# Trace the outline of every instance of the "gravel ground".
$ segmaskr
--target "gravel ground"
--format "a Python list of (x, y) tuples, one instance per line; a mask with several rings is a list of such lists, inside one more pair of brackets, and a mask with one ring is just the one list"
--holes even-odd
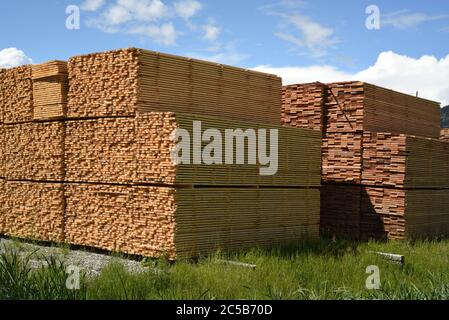
[(79, 250), (71, 250), (67, 248), (43, 246), (34, 244), (20, 242), (2, 238), (0, 238), (0, 253), (6, 249), (4, 248), (12, 248), (20, 253), (23, 258), (31, 254), (30, 266), (37, 269), (47, 265), (44, 257), (48, 258), (52, 256), (63, 262), (67, 266), (77, 266), (89, 276), (95, 276), (100, 274), (102, 269), (112, 262), (122, 264), (128, 272), (137, 273), (147, 272), (148, 268), (142, 266), (142, 264), (138, 261), (115, 257), (108, 255)]

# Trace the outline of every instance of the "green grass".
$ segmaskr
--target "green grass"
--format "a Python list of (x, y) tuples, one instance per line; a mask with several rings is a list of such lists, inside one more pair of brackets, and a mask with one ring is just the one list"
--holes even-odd
[[(65, 267), (57, 261), (48, 261), (50, 267), (35, 271), (28, 270), (26, 258), (23, 262), (12, 252), (3, 255), (0, 260), (0, 299), (449, 299), (449, 240), (418, 242), (357, 243), (348, 241), (321, 240), (301, 243), (294, 246), (266, 250), (262, 249), (255, 249), (226, 256), (218, 254), (212, 257), (201, 259), (196, 263), (181, 261), (171, 264), (163, 260), (149, 260), (145, 263), (153, 268), (143, 274), (129, 274), (120, 264), (112, 263), (96, 278), (83, 278), (81, 290), (73, 291), (65, 289)], [(381, 290), (366, 290), (365, 283), (368, 276), (365, 272), (368, 265), (376, 265), (380, 268)], [(406, 262), (404, 267), (394, 264), (372, 253), (372, 250), (406, 255)], [(233, 260), (257, 265), (256, 270), (218, 263), (222, 259)]]

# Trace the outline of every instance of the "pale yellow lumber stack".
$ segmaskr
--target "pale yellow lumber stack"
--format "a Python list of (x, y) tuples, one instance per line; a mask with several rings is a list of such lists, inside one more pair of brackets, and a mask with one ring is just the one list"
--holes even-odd
[(3, 111), (4, 109), (3, 122), (6, 124), (25, 122), (33, 120), (33, 94), (32, 71), (32, 65), (28, 65), (4, 70), (2, 83), (3, 99)]
[(84, 184), (71, 184), (66, 187), (67, 205), (67, 240), (72, 243), (86, 245), (108, 250), (155, 257), (165, 255), (172, 259), (210, 254), (220, 249), (228, 251), (251, 247), (259, 245), (268, 246), (293, 242), (303, 238), (317, 239), (319, 232), (319, 191), (312, 189), (279, 189), (215, 188), (181, 189), (162, 187), (105, 186)]
[(65, 124), (61, 122), (48, 122), (46, 123), (25, 123), (5, 126), (4, 130), (5, 148), (4, 159), (5, 175), (6, 179), (11, 180), (55, 181), (64, 182), (64, 138)]
[(59, 119), (66, 117), (68, 86), (68, 77), (67, 62), (61, 61), (51, 61), (38, 65), (34, 65), (32, 69), (34, 105), (33, 114), (33, 119), (39, 121)]
[(60, 242), (64, 242), (64, 222), (65, 202), (63, 185), (59, 183), (46, 183), (24, 182), (7, 181), (1, 184), (3, 188), (2, 192), (3, 208), (0, 218), (1, 233), (15, 237), (38, 240)]
[(74, 57), (68, 63), (70, 87), (69, 91), (68, 118), (125, 116), (134, 116), (138, 112), (163, 111), (187, 113), (221, 117), (228, 119), (243, 120), (278, 125), (280, 124), (279, 115), (281, 108), (281, 96), (282, 90), (281, 79), (276, 76), (214, 63), (138, 49), (125, 49)]

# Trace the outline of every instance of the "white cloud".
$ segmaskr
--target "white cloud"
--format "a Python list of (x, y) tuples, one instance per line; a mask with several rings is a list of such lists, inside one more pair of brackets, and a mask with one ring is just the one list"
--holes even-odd
[[(196, 28), (194, 24), (189, 22), (189, 19), (196, 15), (202, 8), (201, 3), (195, 0), (182, 0), (169, 4), (161, 0), (115, 0), (94, 16), (87, 20), (87, 26), (99, 29), (104, 32), (111, 33), (137, 34), (146, 36), (158, 43), (165, 45), (175, 45), (178, 37), (181, 33), (177, 31), (175, 27), (176, 19), (182, 21), (192, 29)], [(91, 8), (96, 7), (92, 4)]]
[(22, 50), (18, 50), (17, 48), (7, 48), (0, 51), (0, 68), (8, 68), (15, 67), (21, 65), (28, 64), (32, 63), (32, 59), (27, 56), (26, 55)]
[(402, 29), (414, 28), (423, 23), (428, 22), (440, 20), (449, 18), (449, 15), (433, 15), (433, 16), (422, 13), (412, 13), (407, 10), (403, 10), (387, 14), (386, 14), (382, 20), (382, 25), (390, 25), (397, 28)]
[(287, 23), (295, 27), (299, 33), (299, 37), (289, 33), (281, 32), (274, 33), (280, 38), (294, 44), (296, 46), (308, 49), (313, 56), (317, 57), (325, 55), (326, 49), (338, 43), (339, 39), (335, 37), (333, 29), (324, 26), (306, 16), (298, 14), (292, 15), (284, 15), (286, 19)]
[(208, 41), (212, 41), (212, 42), (217, 40), (221, 32), (221, 30), (219, 27), (212, 23), (209, 23), (203, 26), (203, 28), (204, 34), (203, 39)]
[(172, 23), (166, 23), (160, 26), (156, 25), (142, 26), (134, 28), (129, 30), (128, 33), (133, 34), (137, 34), (147, 36), (156, 42), (165, 45), (175, 45), (178, 34), (174, 27)]
[(174, 4), (174, 8), (177, 15), (185, 19), (188, 19), (192, 17), (198, 13), (202, 8), (202, 6), (200, 2), (193, 0), (182, 0), (184, 1), (175, 2)]
[(86, 0), (82, 3), (81, 8), (82, 10), (89, 11), (96, 11), (105, 4), (105, 0)]
[(421, 97), (441, 102), (445, 105), (449, 104), (449, 66), (449, 55), (441, 59), (432, 56), (426, 55), (419, 58), (414, 58), (398, 54), (390, 51), (380, 53), (374, 65), (366, 69), (353, 73), (345, 72), (335, 67), (331, 66), (287, 67), (257, 66), (254, 70), (276, 74), (283, 77), (284, 84), (288, 84), (319, 81), (322, 82), (331, 82), (353, 80), (360, 80), (389, 88), (409, 94), (415, 94), (418, 90), (420, 98)]

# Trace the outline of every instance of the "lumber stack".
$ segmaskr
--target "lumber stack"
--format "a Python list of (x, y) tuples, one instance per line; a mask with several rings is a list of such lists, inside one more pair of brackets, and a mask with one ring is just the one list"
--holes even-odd
[(5, 146), (5, 129), (4, 125), (0, 123), (0, 179), (4, 178), (5, 176), (5, 155), (6, 151)]
[(165, 111), (197, 114), (221, 117), (227, 119), (243, 120), (278, 125), (281, 106), (281, 79), (276, 76), (218, 64), (138, 49), (126, 49), (73, 57), (68, 63), (70, 87), (69, 91), (68, 118), (135, 116), (137, 112)]
[(282, 125), (288, 124), (293, 127), (298, 128), (306, 128), (323, 131), (324, 127), (324, 93), (325, 87), (320, 83), (312, 83), (308, 84), (294, 85), (283, 87), (282, 104), (282, 116), (281, 114)]
[[(228, 186), (234, 185), (259, 186), (297, 186), (320, 187), (320, 133), (309, 130), (293, 129), (193, 115), (165, 112), (151, 112), (132, 118), (105, 118), (67, 122), (65, 167), (66, 165), (66, 181), (71, 182), (138, 184)], [(245, 157), (244, 164), (225, 164), (225, 129), (241, 129), (243, 133), (247, 129), (254, 129), (256, 134), (259, 129), (267, 129), (266, 142), (270, 141), (270, 129), (278, 129), (278, 163), (277, 174), (262, 176), (259, 168), (267, 166), (260, 163), (248, 164), (249, 144), (246, 139), (243, 144)], [(209, 129), (217, 129), (223, 138), (221, 164), (206, 165), (200, 158), (201, 163), (193, 163), (193, 125), (194, 121), (201, 123), (200, 134)], [(176, 146), (173, 135), (175, 129), (186, 130), (191, 138), (190, 164), (174, 164), (173, 157)], [(203, 141), (201, 147), (205, 147), (210, 141)], [(233, 139), (234, 147), (238, 140)], [(204, 151), (200, 148), (200, 155)], [(271, 150), (267, 149), (267, 155)]]
[[(322, 128), (323, 135), (322, 162), (322, 181), (326, 183), (323, 189), (321, 220), (321, 231), (326, 235), (349, 236), (359, 233), (361, 237), (387, 238), (398, 239), (406, 237), (438, 236), (448, 231), (449, 217), (438, 203), (444, 202), (443, 196), (449, 188), (449, 144), (436, 138), (444, 139), (439, 128), (439, 104), (431, 101), (407, 95), (361, 82), (342, 82), (322, 85), (324, 104), (322, 110), (323, 126), (316, 122), (315, 129)], [(284, 110), (289, 110), (289, 114), (283, 113), (285, 126), (302, 127), (302, 122), (311, 123), (309, 107), (317, 101), (316, 89), (307, 84), (284, 87)], [(287, 98), (301, 92), (304, 100), (294, 108), (292, 100)], [(426, 210), (421, 210), (418, 203), (426, 203)], [(440, 224), (429, 222), (433, 220)]]
[(321, 222), (320, 226), (321, 234), (328, 236), (336, 236), (344, 238), (357, 239), (360, 237), (360, 228), (361, 218), (360, 205), (362, 194), (362, 187), (358, 186), (338, 185), (331, 184), (322, 186), (321, 193)]
[(5, 148), (4, 159), (5, 177), (9, 180), (59, 181), (60, 182), (64, 181), (64, 140), (65, 124), (61, 122), (36, 123), (30, 122), (5, 126), (4, 130)]
[[(320, 187), (320, 133), (310, 130), (285, 128), (254, 123), (228, 120), (217, 118), (166, 112), (144, 114), (137, 118), (137, 178), (139, 182), (157, 184), (224, 186), (238, 185), (243, 186), (297, 186)], [(270, 151), (270, 130), (277, 130), (278, 134), (277, 149), (278, 147), (278, 158), (277, 173), (273, 175), (261, 175), (260, 168), (264, 167), (255, 154), (256, 161), (253, 165), (248, 162), (249, 148), (249, 142), (245, 139), (242, 150), (245, 156), (242, 164), (236, 164), (236, 156), (235, 151), (238, 140), (233, 138), (233, 152), (234, 164), (226, 164), (225, 157), (226, 150), (225, 145), (226, 130), (239, 130), (244, 133), (247, 129), (254, 130), (254, 139), (261, 130), (266, 129), (267, 155)], [(223, 139), (221, 143), (222, 155), (216, 159), (220, 164), (207, 165), (202, 161), (196, 164), (193, 153), (193, 141), (190, 144), (190, 164), (182, 163), (176, 166), (173, 161), (173, 156), (176, 146), (173, 136), (174, 130), (187, 130), (192, 141), (195, 135), (193, 126), (195, 122), (201, 124), (200, 130), (203, 132), (209, 129), (215, 129)], [(210, 141), (202, 141), (202, 147), (209, 145)], [(255, 138), (254, 152), (257, 147)]]
[(440, 140), (404, 135), (399, 135), (380, 133), (364, 133), (363, 170), (363, 184), (370, 186), (383, 186), (399, 188), (411, 188), (415, 189), (432, 188), (449, 188), (449, 144)]
[(440, 136), (440, 140), (444, 141), (449, 142), (449, 128), (442, 128), (441, 131)]
[(34, 106), (33, 113), (33, 119), (38, 121), (64, 118), (66, 116), (68, 87), (68, 77), (67, 62), (61, 61), (51, 61), (46, 63), (38, 65), (34, 65), (32, 68), (33, 88)]
[(32, 71), (32, 65), (27, 65), (4, 70), (2, 83), (3, 101), (3, 107), (4, 113), (3, 118), (3, 122), (7, 124), (26, 122), (33, 120), (33, 94)]
[(25, 182), (7, 181), (2, 183), (2, 191), (3, 209), (0, 218), (1, 233), (11, 236), (30, 239), (60, 242), (64, 242), (64, 219), (65, 203), (63, 185), (59, 183), (47, 183)]
[(261, 245), (285, 244), (304, 237), (317, 238), (319, 231), (319, 191), (304, 189), (277, 189), (215, 188), (181, 189), (166, 187), (82, 185), (71, 184), (66, 187), (67, 205), (67, 217), (66, 228), (68, 242), (97, 247), (108, 250), (155, 257), (165, 255), (172, 259), (209, 254), (219, 249), (233, 250)]
[(4, 77), (5, 73), (5, 69), (0, 68), (0, 125), (2, 125), (4, 121), (4, 109), (5, 105), (4, 88), (3, 89), (5, 82)]
[(136, 161), (135, 156), (136, 152), (135, 137), (135, 118), (100, 118), (98, 119), (67, 121), (65, 144), (65, 154), (66, 182), (73, 182), (112, 183), (132, 184), (136, 179)]
[(449, 231), (449, 215), (447, 211), (449, 200), (449, 190), (445, 189), (396, 189), (369, 187), (364, 187), (362, 197), (362, 210), (361, 229), (363, 237), (373, 237), (383, 239), (402, 239), (407, 237), (411, 238), (436, 237), (447, 235)]

